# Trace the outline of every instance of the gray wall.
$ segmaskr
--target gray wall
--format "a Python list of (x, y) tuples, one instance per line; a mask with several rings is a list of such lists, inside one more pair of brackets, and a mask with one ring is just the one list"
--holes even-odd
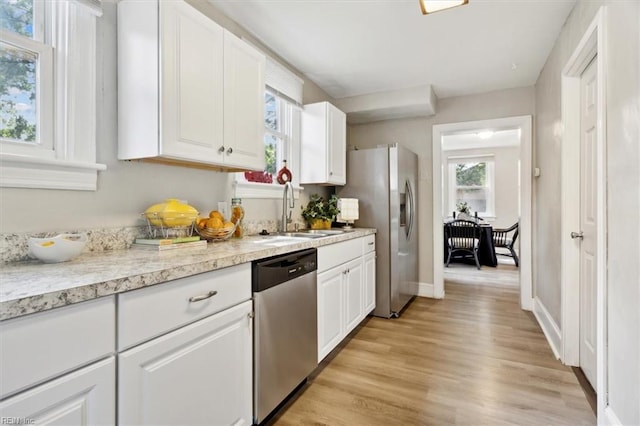
[(419, 237), (420, 266), (419, 279), (421, 283), (433, 283), (432, 217), (432, 125), (499, 118), (513, 116), (532, 115), (534, 111), (534, 87), (526, 87), (492, 92), (474, 95), (439, 99), (437, 115), (431, 117), (390, 120), (364, 124), (348, 126), (348, 147), (374, 147), (380, 144), (398, 143), (418, 153), (420, 173), (418, 209), (419, 215)]
[(560, 189), (561, 163), (560, 152), (562, 139), (561, 118), (561, 71), (601, 5), (606, 5), (606, 53), (605, 62), (606, 76), (607, 202), (608, 242), (607, 246), (608, 310), (608, 339), (609, 397), (612, 410), (623, 424), (640, 425), (640, 278), (640, 226), (638, 213), (640, 209), (640, 64), (640, 1), (578, 1), (554, 46), (536, 84), (536, 163), (542, 171), (536, 187), (535, 269), (535, 293), (561, 328), (560, 285)]
[[(57, 231), (76, 229), (111, 228), (141, 225), (140, 215), (148, 206), (168, 198), (178, 198), (186, 200), (201, 211), (206, 212), (217, 207), (217, 201), (225, 200), (230, 203), (233, 193), (231, 174), (226, 173), (147, 163), (135, 161), (117, 161), (116, 7), (115, 0), (103, 0), (104, 15), (98, 20), (98, 57), (97, 162), (107, 164), (107, 170), (99, 172), (97, 192), (76, 191), (0, 188), (0, 233), (11, 233)], [(275, 220), (281, 216), (281, 200), (243, 200), (247, 220)], [(209, 3), (191, 1), (201, 10), (238, 35), (249, 37), (245, 31), (219, 13)], [(304, 96), (305, 103), (332, 99), (311, 81), (305, 79)], [(309, 194), (315, 192), (327, 194), (328, 188), (307, 186), (301, 198), (301, 203), (306, 203)], [(299, 202), (294, 211), (299, 221)], [(253, 40), (254, 44), (262, 47), (259, 42)]]

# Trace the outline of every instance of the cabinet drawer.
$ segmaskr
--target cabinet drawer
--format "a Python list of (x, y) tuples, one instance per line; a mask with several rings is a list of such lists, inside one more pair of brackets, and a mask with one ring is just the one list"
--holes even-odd
[[(247, 263), (227, 268), (180, 279), (171, 282), (118, 295), (118, 351), (122, 350), (232, 306), (251, 298), (251, 264)], [(189, 301), (200, 296), (203, 296), (202, 300)], [(211, 297), (204, 298), (212, 293)]]
[(365, 236), (362, 240), (363, 242), (363, 247), (362, 251), (363, 255), (372, 252), (376, 250), (375, 239), (375, 234)]
[(98, 299), (6, 321), (0, 323), (1, 344), (0, 349), (0, 393), (2, 398), (33, 385), (104, 357), (115, 351), (115, 297), (107, 297)]
[(318, 250), (318, 273), (327, 270), (361, 256), (362, 254), (362, 244), (363, 237), (350, 240), (317, 248)]

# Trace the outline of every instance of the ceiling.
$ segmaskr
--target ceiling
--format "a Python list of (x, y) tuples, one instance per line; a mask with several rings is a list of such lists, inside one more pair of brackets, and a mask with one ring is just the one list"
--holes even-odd
[(317, 84), (335, 99), (430, 85), (438, 98), (443, 98), (517, 87), (529, 86), (534, 84), (561, 29), (576, 0), (470, 0), (468, 5), (424, 16), (416, 0), (210, 0), (215, 6)]

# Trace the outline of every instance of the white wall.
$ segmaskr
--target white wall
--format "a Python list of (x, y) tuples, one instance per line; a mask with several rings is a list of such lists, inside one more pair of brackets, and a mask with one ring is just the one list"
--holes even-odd
[[(513, 147), (499, 147), (444, 151), (442, 153), (443, 170), (448, 170), (448, 157), (493, 155), (494, 167), (495, 219), (490, 219), (490, 223), (496, 228), (506, 228), (517, 222), (519, 217), (519, 170), (518, 165), (520, 154), (520, 146)], [(443, 176), (444, 210), (449, 216), (453, 213), (446, 210), (449, 205), (449, 173), (445, 172)]]
[(433, 284), (432, 215), (432, 125), (534, 114), (534, 87), (524, 87), (474, 95), (440, 99), (438, 103), (438, 110), (436, 116), (391, 120), (348, 126), (348, 147), (374, 147), (380, 144), (398, 143), (410, 149), (418, 154), (420, 172), (418, 202), (420, 268), (419, 277), (421, 283)]
[[(168, 198), (185, 199), (203, 212), (217, 207), (218, 200), (230, 201), (233, 195), (230, 174), (189, 168), (146, 163), (135, 161), (117, 161), (116, 11), (115, 0), (102, 0), (104, 14), (98, 21), (98, 57), (97, 162), (106, 164), (108, 169), (98, 174), (98, 190), (94, 192), (5, 188), (0, 188), (0, 233), (36, 232), (133, 226), (141, 224), (140, 215), (148, 206)], [(243, 200), (248, 220), (276, 219), (281, 217), (281, 200)], [(201, 1), (191, 1), (200, 9), (238, 35), (249, 36), (246, 32), (218, 12), (208, 3)], [(309, 80), (305, 80), (304, 91), (304, 103), (324, 100), (332, 101), (330, 97)], [(309, 193), (316, 192), (326, 194), (329, 189), (307, 185), (301, 201), (305, 204)], [(293, 211), (299, 216), (299, 203)]]
[(535, 165), (541, 168), (541, 177), (537, 180), (535, 213), (534, 258), (535, 293), (561, 328), (560, 285), (560, 193), (562, 126), (560, 88), (562, 70), (600, 6), (606, 4), (606, 55), (605, 59), (606, 83), (607, 195), (607, 211), (608, 241), (607, 248), (608, 309), (609, 401), (613, 412), (624, 425), (640, 425), (640, 299), (640, 224), (638, 220), (640, 208), (640, 20), (640, 1), (603, 1), (578, 1), (554, 46), (536, 84), (536, 142)]

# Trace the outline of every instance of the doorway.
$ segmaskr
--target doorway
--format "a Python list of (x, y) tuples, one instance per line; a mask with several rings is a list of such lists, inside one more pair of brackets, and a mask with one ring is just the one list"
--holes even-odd
[[(607, 229), (606, 206), (606, 108), (605, 77), (604, 8), (601, 8), (578, 44), (562, 72), (562, 123), (564, 130), (562, 142), (562, 221), (561, 230), (562, 254), (561, 299), (562, 313), (561, 358), (564, 364), (575, 366), (593, 364), (593, 360), (584, 359), (585, 351), (591, 352), (596, 364), (590, 380), (596, 390), (598, 411), (606, 419), (613, 415), (608, 403), (607, 380), (607, 319), (606, 240)], [(588, 96), (594, 116), (589, 118), (582, 115), (584, 90), (592, 90)], [(585, 88), (586, 81), (592, 81), (591, 88)], [(588, 199), (590, 206), (584, 206), (580, 203)], [(588, 177), (583, 173), (589, 169)]]
[(520, 247), (518, 272), (520, 292), (520, 306), (526, 310), (531, 310), (533, 305), (531, 270), (532, 266), (531, 255), (531, 240), (532, 156), (531, 131), (532, 125), (531, 116), (520, 116), (486, 120), (437, 125), (433, 125), (433, 242), (434, 264), (434, 297), (443, 298), (445, 294), (444, 283), (444, 241), (443, 222), (446, 218), (444, 206), (446, 202), (443, 191), (443, 182), (448, 171), (443, 167), (443, 142), (447, 136), (468, 133), (477, 133), (479, 129), (489, 129), (493, 132), (507, 130), (516, 131), (519, 139), (520, 153), (519, 193), (518, 200), (520, 206), (519, 229)]

